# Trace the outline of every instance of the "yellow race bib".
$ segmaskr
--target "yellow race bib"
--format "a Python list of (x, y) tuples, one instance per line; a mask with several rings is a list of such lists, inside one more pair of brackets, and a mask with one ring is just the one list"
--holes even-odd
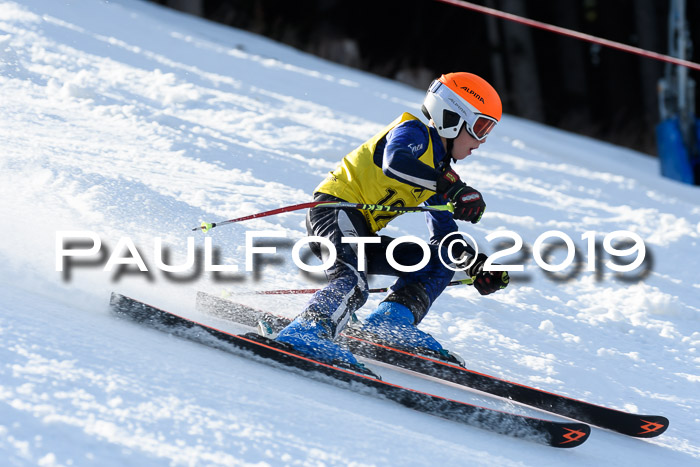
[[(435, 192), (403, 183), (384, 174), (381, 168), (374, 163), (373, 156), (379, 141), (390, 131), (401, 123), (410, 120), (418, 120), (418, 118), (408, 113), (404, 113), (372, 138), (344, 157), (336, 169), (316, 187), (314, 192), (326, 193), (350, 202), (368, 204), (390, 205), (395, 206), (418, 206), (432, 196)], [(362, 211), (372, 231), (376, 232), (385, 226), (400, 213)], [(432, 168), (435, 168), (432, 141), (429, 135), (427, 150), (417, 159)]]

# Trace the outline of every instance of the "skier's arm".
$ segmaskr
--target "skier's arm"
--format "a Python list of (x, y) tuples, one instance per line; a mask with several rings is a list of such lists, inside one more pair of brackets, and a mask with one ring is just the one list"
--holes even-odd
[(387, 135), (384, 141), (378, 145), (375, 155), (375, 159), (381, 159), (375, 161), (387, 176), (409, 185), (427, 189), (431, 191), (436, 191), (437, 185), (438, 172), (433, 168), (419, 160), (428, 148), (429, 140), (429, 135), (425, 125), (417, 121), (407, 121), (392, 129)]
[(379, 165), (387, 176), (409, 185), (427, 189), (441, 194), (445, 200), (450, 200), (455, 207), (454, 218), (461, 220), (476, 223), (480, 220), (485, 208), (485, 204), (481, 195), (478, 191), (466, 185), (451, 168), (442, 173), (419, 160), (427, 149), (430, 136), (426, 127), (418, 121), (407, 121), (392, 129), (383, 140), (379, 143), (375, 152), (375, 164)]

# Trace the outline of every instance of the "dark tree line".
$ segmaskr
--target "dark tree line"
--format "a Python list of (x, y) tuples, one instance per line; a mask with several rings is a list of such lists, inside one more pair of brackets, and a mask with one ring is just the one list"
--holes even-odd
[[(422, 89), (437, 75), (452, 71), (472, 71), (492, 82), (502, 96), (505, 112), (656, 155), (654, 129), (659, 120), (657, 92), (657, 83), (664, 73), (663, 63), (429, 0), (157, 0), (162, 4), (168, 4), (235, 27), (252, 31), (331, 60), (404, 82)], [(668, 53), (668, 0), (472, 0), (479, 4), (522, 16), (661, 53)], [(687, 14), (691, 37), (700, 49), (700, 1), (687, 1)], [(694, 50), (691, 61), (700, 62), (700, 54)], [(700, 82), (699, 73), (692, 71), (690, 77)]]

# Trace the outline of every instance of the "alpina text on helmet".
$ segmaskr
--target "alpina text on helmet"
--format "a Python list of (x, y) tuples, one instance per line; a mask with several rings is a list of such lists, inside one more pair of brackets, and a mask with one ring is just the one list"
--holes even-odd
[(466, 86), (459, 86), (455, 81), (455, 85), (465, 91), (472, 95), (478, 100), (483, 103), (485, 103), (484, 99), (477, 93), (472, 90)]

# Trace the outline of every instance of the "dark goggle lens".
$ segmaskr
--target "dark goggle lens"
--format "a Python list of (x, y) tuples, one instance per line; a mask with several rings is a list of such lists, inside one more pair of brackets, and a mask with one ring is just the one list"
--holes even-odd
[(472, 127), (472, 131), (474, 135), (478, 139), (482, 139), (487, 136), (496, 124), (496, 122), (490, 119), (482, 117), (479, 117), (474, 123)]

